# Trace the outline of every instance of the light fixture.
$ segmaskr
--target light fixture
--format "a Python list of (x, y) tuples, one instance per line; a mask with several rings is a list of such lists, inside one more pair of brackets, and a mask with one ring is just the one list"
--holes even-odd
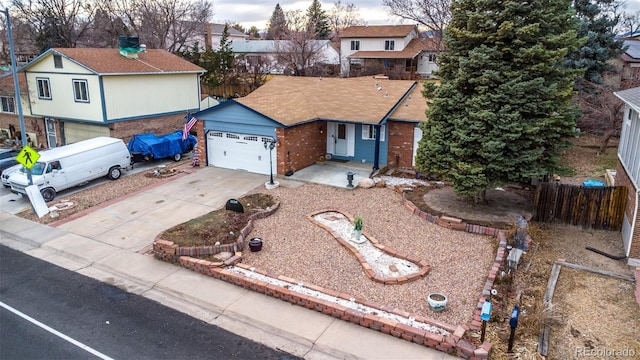
[(265, 150), (269, 150), (270, 170), (270, 180), (269, 185), (274, 185), (273, 175), (272, 158), (272, 150), (274, 149), (276, 145), (276, 141), (267, 138), (263, 138), (263, 143)]
[(378, 86), (377, 89), (377, 91), (381, 91), (382, 89), (382, 87)]
[(384, 96), (385, 97), (389, 97), (389, 93), (387, 91)]

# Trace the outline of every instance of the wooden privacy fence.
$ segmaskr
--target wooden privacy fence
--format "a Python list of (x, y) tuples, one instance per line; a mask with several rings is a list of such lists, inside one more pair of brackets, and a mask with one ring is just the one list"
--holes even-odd
[(621, 230), (627, 198), (627, 188), (622, 186), (614, 187), (588, 187), (564, 184), (550, 183), (540, 183), (537, 188), (534, 203), (534, 213), (533, 220), (545, 223), (558, 222), (580, 226), (585, 229), (590, 228), (596, 229), (617, 231)]

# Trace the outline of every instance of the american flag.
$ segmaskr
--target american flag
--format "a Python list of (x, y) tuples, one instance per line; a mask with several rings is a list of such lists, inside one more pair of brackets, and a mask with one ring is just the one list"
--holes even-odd
[(182, 140), (186, 140), (189, 134), (189, 132), (192, 128), (197, 123), (198, 119), (194, 117), (192, 117), (186, 122), (185, 123), (183, 133)]

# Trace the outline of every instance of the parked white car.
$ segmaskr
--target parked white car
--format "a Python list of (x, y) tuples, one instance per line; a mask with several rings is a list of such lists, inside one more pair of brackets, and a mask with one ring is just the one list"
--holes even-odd
[(22, 168), (22, 164), (18, 164), (10, 167), (2, 171), (1, 180), (4, 187), (10, 188), (9, 177), (14, 173), (18, 171)]

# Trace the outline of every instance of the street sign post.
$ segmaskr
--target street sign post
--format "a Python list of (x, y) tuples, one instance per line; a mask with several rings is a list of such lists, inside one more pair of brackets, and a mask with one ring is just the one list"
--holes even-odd
[(25, 145), (16, 157), (16, 161), (24, 166), (30, 170), (40, 157), (39, 153), (27, 145)]

